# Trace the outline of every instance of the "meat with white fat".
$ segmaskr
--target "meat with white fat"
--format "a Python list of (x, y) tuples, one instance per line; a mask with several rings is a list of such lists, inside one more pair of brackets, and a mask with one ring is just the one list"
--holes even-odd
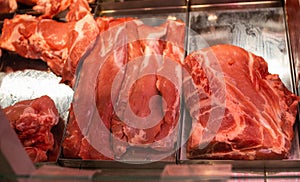
[[(74, 15), (75, 17), (82, 18), (76, 21), (65, 22), (58, 22), (51, 19), (42, 19), (29, 15), (17, 15), (12, 19), (5, 19), (1, 37), (0, 38), (0, 47), (7, 50), (16, 52), (18, 54), (24, 57), (34, 59), (41, 59), (46, 62), (52, 71), (56, 74), (62, 77), (62, 81), (73, 87), (75, 80), (75, 72), (80, 59), (88, 48), (90, 44), (92, 44), (99, 32), (98, 26), (91, 13), (86, 9), (84, 16)], [(80, 0), (77, 1), (79, 4)]]
[[(77, 129), (72, 131), (70, 125), (77, 126), (72, 121), (69, 125), (67, 131), (67, 137), (63, 144), (64, 154), (72, 151), (72, 136), (75, 142), (80, 137), (81, 148), (85, 146), (90, 150), (85, 150), (76, 148), (74, 151), (81, 151), (75, 156), (84, 159), (105, 159), (110, 158), (121, 159), (129, 149), (133, 148), (150, 149), (156, 151), (174, 151), (178, 133), (177, 126), (179, 118), (181, 70), (180, 64), (183, 60), (184, 51), (183, 46), (184, 36), (173, 38), (172, 30), (177, 29), (180, 33), (184, 35), (185, 28), (183, 23), (179, 21), (175, 23), (169, 21), (157, 27), (152, 27), (144, 25), (141, 21), (137, 20), (122, 18), (117, 19), (105, 17), (101, 17), (96, 19), (102, 33), (92, 50), (84, 62), (94, 64), (105, 57), (104, 63), (97, 63), (101, 65), (100, 70), (93, 70), (98, 72), (95, 95), (97, 110), (102, 121), (106, 128), (102, 129), (107, 131), (101, 131), (101, 128), (95, 128), (97, 121), (79, 121), (84, 127), (83, 135), (78, 135)], [(94, 152), (93, 144), (101, 146), (101, 151), (97, 151), (96, 155), (89, 155)], [(118, 43), (112, 45), (116, 38)], [(75, 157), (71, 154), (64, 157)], [(140, 122), (133, 120), (137, 117)], [(133, 115), (128, 115), (128, 111), (130, 111)], [(162, 99), (166, 100), (164, 105)], [(150, 108), (151, 104), (155, 107)], [(102, 151), (103, 156), (99, 155)], [(163, 40), (167, 37), (167, 41)]]
[(47, 161), (47, 152), (53, 150), (54, 142), (54, 137), (51, 131), (52, 127), (59, 123), (59, 114), (54, 102), (50, 97), (46, 96), (42, 96), (36, 99), (21, 101), (11, 106), (4, 108), (4, 112), (10, 122), (10, 124), (15, 130), (18, 136), (26, 151), (34, 163), (35, 162)]
[(187, 143), (187, 157), (193, 159), (193, 158), (204, 159), (281, 159), (289, 157), (292, 141), (294, 135), (293, 128), (297, 111), (297, 105), (300, 98), (288, 90), (281, 81), (278, 75), (269, 73), (267, 64), (264, 59), (249, 52), (239, 47), (228, 45), (218, 45), (193, 52), (185, 59), (184, 66), (190, 75), (193, 83), (189, 83), (187, 76), (184, 83), (185, 101), (189, 112), (192, 118), (192, 127), (190, 136)]

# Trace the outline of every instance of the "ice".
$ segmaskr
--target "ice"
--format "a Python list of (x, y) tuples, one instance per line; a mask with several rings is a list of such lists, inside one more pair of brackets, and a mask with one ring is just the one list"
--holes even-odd
[(73, 96), (73, 90), (68, 86), (64, 84), (60, 83), (61, 78), (57, 76), (50, 72), (41, 71), (28, 69), (28, 70), (12, 72), (7, 74), (3, 73), (0, 76), (0, 105), (3, 109), (8, 106), (13, 105), (18, 102), (24, 100), (34, 99), (42, 96), (47, 95), (52, 98), (55, 103), (58, 110), (62, 119), (66, 122), (68, 115), (70, 106)]

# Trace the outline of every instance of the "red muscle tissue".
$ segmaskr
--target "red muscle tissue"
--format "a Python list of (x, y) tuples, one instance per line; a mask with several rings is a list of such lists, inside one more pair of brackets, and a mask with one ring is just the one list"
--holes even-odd
[(40, 59), (46, 62), (52, 71), (56, 74), (62, 77), (62, 82), (66, 83), (71, 86), (73, 86), (75, 81), (75, 72), (79, 61), (89, 46), (95, 39), (99, 32), (98, 26), (93, 16), (90, 12), (90, 9), (86, 1), (82, 0), (77, 0), (70, 6), (70, 10), (66, 16), (67, 22), (60, 22), (50, 19), (44, 19), (25, 14), (15, 16), (11, 19), (5, 19), (0, 40), (0, 47), (7, 50), (16, 52), (18, 54), (23, 57), (34, 59)]
[[(111, 46), (112, 42), (121, 41), (125, 37), (130, 41), (125, 43), (113, 50), (107, 57), (97, 74), (95, 93), (95, 99), (97, 110), (102, 121), (109, 133), (100, 132), (91, 140), (96, 140), (101, 143), (101, 147), (114, 155), (109, 158), (120, 158), (132, 147), (149, 148), (156, 151), (173, 151), (177, 138), (178, 131), (176, 129), (179, 118), (180, 100), (181, 66), (184, 55), (184, 49), (183, 49), (185, 25), (179, 21), (168, 21), (158, 26), (151, 26), (145, 25), (141, 20), (130, 18), (113, 18), (104, 17), (95, 19), (100, 27), (100, 32), (106, 33), (103, 43), (107, 47)], [(91, 146), (89, 139), (82, 135), (75, 117), (76, 115), (72, 114), (72, 119), (69, 123), (65, 139), (63, 143), (63, 152), (65, 157), (73, 157), (85, 159), (108, 159), (108, 157), (102, 154)], [(99, 55), (99, 48), (101, 43), (97, 42), (91, 54), (87, 59), (100, 60)], [(139, 124), (150, 123), (151, 126), (142, 127), (134, 125), (136, 121), (130, 114), (130, 113), (137, 117), (142, 118)], [(155, 123), (151, 122), (153, 118), (158, 118)], [(149, 109), (149, 102), (155, 107)], [(86, 123), (85, 126), (90, 126), (92, 123)], [(177, 35), (173, 34), (175, 29), (177, 30)], [(92, 129), (97, 132), (97, 127)], [(153, 96), (161, 96), (154, 99)], [(146, 118), (151, 114), (151, 118)]]
[(192, 53), (186, 57), (184, 66), (191, 76), (194, 88), (187, 82), (184, 83), (184, 92), (186, 104), (192, 119), (192, 128), (190, 136), (187, 143), (187, 158), (216, 159), (280, 159), (289, 157), (292, 140), (294, 135), (293, 128), (297, 111), (297, 105), (300, 98), (289, 91), (283, 84), (278, 75), (269, 73), (267, 64), (264, 59), (251, 53), (246, 51), (242, 48), (230, 45), (219, 45), (197, 51)]
[(58, 111), (53, 101), (49, 96), (43, 96), (37, 99), (21, 101), (12, 106), (4, 108), (4, 111), (11, 125), (15, 130), (20, 140), (29, 156), (33, 162), (39, 162), (47, 160), (47, 152), (53, 149), (54, 143), (54, 137), (51, 131), (52, 127), (59, 122), (59, 116)]

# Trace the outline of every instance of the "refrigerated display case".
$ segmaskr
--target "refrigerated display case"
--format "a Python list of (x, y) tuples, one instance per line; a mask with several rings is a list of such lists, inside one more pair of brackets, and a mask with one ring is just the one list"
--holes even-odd
[[(185, 56), (198, 49), (219, 44), (232, 44), (243, 48), (265, 59), (268, 63), (270, 73), (279, 75), (284, 84), (289, 90), (298, 95), (299, 89), (299, 77), (300, 29), (299, 25), (300, 13), (300, 2), (295, 0), (282, 1), (278, 0), (267, 1), (263, 0), (252, 1), (242, 0), (222, 0), (212, 1), (200, 0), (152, 1), (148, 0), (138, 1), (125, 1), (119, 2), (104, 2), (100, 1), (91, 5), (94, 17), (131, 17), (140, 19), (143, 23), (152, 26), (157, 26), (168, 20), (180, 20), (186, 24), (184, 46)], [(154, 161), (140, 154), (139, 161), (86, 160), (67, 158), (60, 152), (56, 161), (41, 162), (36, 164), (36, 171), (27, 175), (21, 175), (1, 172), (0, 179), (11, 181), (18, 180), (51, 180), (71, 181), (75, 180), (86, 181), (193, 181), (209, 180), (232, 181), (279, 181), (283, 180), (296, 181), (300, 178), (299, 123), (298, 115), (294, 128), (295, 137), (292, 142), (291, 154), (288, 159), (278, 160), (256, 160), (252, 161), (236, 160), (187, 159), (185, 143), (188, 139), (190, 130), (190, 119), (186, 111), (182, 108), (180, 117), (178, 137), (176, 143), (176, 150), (171, 157), (162, 160)], [(59, 133), (64, 132), (68, 121), (68, 109), (76, 91), (71, 90), (59, 82), (59, 78), (49, 72), (47, 65), (43, 61), (32, 62), (19, 56), (14, 53), (3, 50), (1, 61), (1, 78), (0, 93), (2, 97), (1, 102), (1, 107), (5, 107), (21, 100), (33, 98), (42, 93), (52, 94), (63, 118), (62, 124), (56, 132)], [(81, 61), (77, 69), (77, 87), (81, 86), (79, 80), (84, 80), (81, 69), (86, 68), (84, 73), (93, 68), (85, 67), (87, 55)], [(52, 80), (53, 86), (48, 92), (43, 85), (29, 87), (21, 84), (31, 79), (33, 85), (43, 82), (48, 85)], [(15, 13), (2, 16), (11, 18), (21, 12), (25, 14), (27, 10), (20, 9)], [(64, 21), (62, 13), (56, 18), (60, 21)], [(3, 24), (3, 19), (0, 19), (0, 24)], [(53, 90), (60, 90), (54, 93)], [(58, 140), (62, 138), (61, 134)]]

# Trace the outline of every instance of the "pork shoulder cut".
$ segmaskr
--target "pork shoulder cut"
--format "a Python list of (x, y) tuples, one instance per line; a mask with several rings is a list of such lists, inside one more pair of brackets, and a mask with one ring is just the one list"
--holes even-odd
[(77, 0), (71, 5), (69, 13), (67, 15), (68, 22), (60, 22), (50, 19), (43, 19), (25, 14), (21, 15), (17, 15), (12, 19), (5, 19), (0, 40), (0, 48), (15, 52), (24, 58), (39, 59), (45, 61), (52, 71), (57, 75), (62, 77), (62, 81), (72, 87), (75, 81), (75, 72), (79, 61), (89, 46), (96, 38), (99, 32), (98, 24), (96, 22), (93, 16), (90, 12), (87, 2), (83, 0)]
[(192, 126), (190, 136), (187, 142), (187, 157), (191, 159), (244, 159), (248, 160), (261, 159), (281, 159), (289, 157), (292, 141), (294, 135), (293, 128), (297, 111), (297, 105), (300, 98), (287, 89), (277, 74), (270, 74), (268, 71), (268, 66), (265, 60), (261, 57), (255, 55), (239, 47), (228, 45), (216, 45), (202, 50), (196, 51), (187, 56), (184, 63), (184, 67), (190, 75), (193, 83), (189, 83), (187, 76), (184, 82), (185, 102), (188, 110), (192, 119)]

